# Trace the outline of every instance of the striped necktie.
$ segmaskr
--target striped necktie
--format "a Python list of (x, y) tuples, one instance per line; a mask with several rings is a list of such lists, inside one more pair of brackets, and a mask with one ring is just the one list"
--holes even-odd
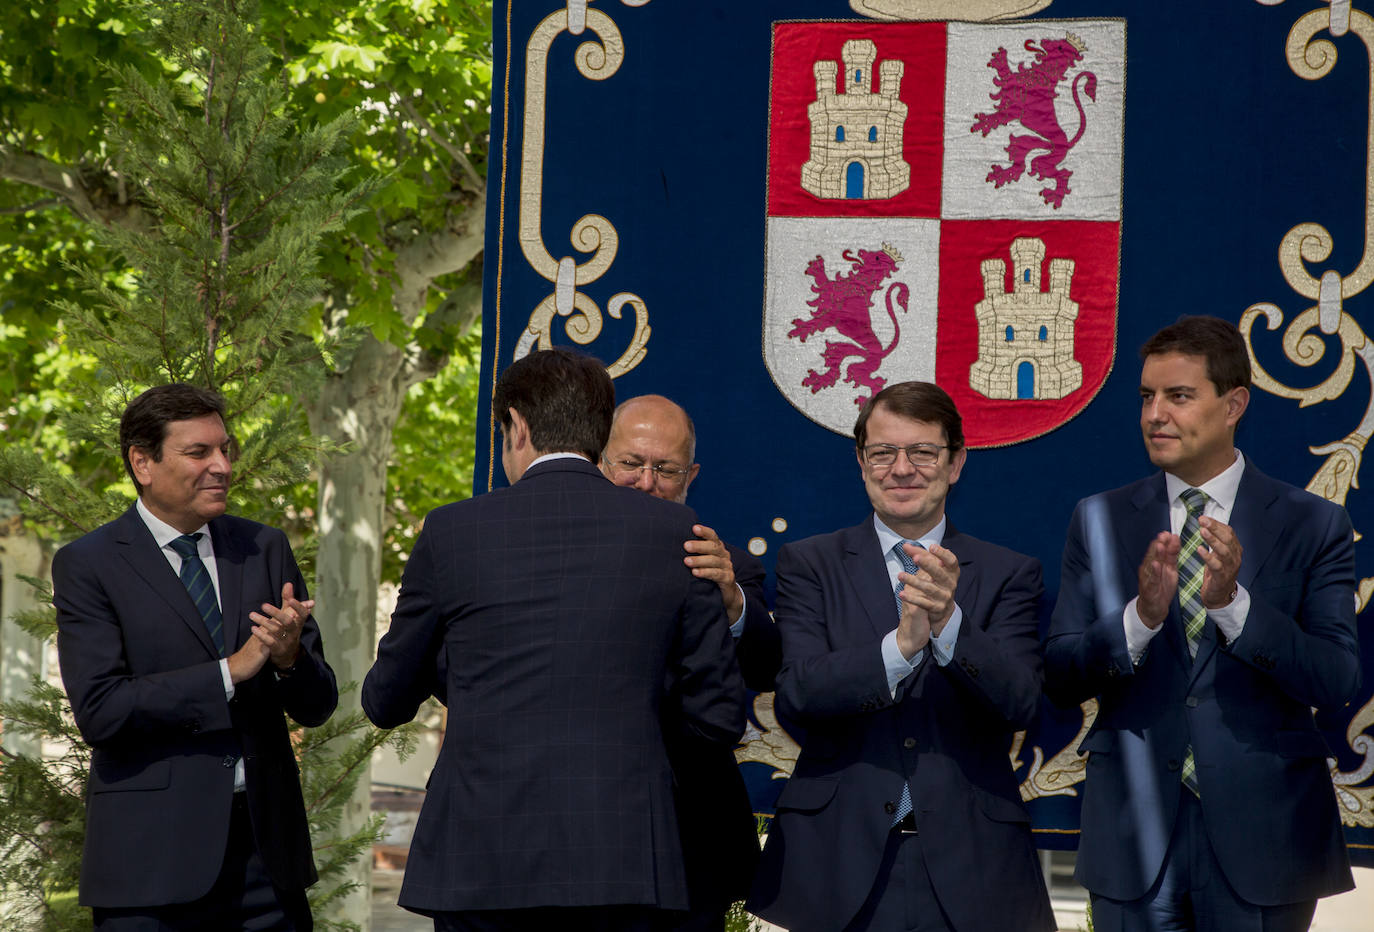
[[(1199, 520), (1209, 499), (1205, 492), (1189, 487), (1179, 494), (1188, 512), (1181, 533), (1182, 542), (1178, 558), (1178, 598), (1190, 657), (1195, 658), (1205, 624), (1206, 614), (1200, 595), (1205, 569), (1200, 551), (1202, 540)], [(1185, 787), (1200, 798), (1200, 792), (1193, 749), (1190, 743), (1185, 750), (1181, 778)]]
[(181, 557), (180, 579), (195, 603), (220, 657), (225, 656), (222, 617), (213, 583), (207, 568), (198, 553), (198, 541), (202, 534), (196, 533), (181, 536), (171, 541), (168, 546)]
[[(909, 783), (903, 783), (902, 794), (898, 802), (892, 822), (894, 826), (902, 821), (906, 816), (912, 812), (913, 806)], [(918, 570), (915, 562), (906, 552), (903, 547), (903, 543), (909, 543), (914, 546), (924, 548), (918, 541), (901, 541), (894, 545), (893, 552), (901, 562), (903, 571), (914, 574)], [(901, 615), (903, 603), (899, 596), (905, 584), (899, 580), (894, 589), (894, 594), (899, 620)]]

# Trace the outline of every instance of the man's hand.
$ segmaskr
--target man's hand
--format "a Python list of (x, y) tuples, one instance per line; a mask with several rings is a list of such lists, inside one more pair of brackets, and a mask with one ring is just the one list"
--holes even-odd
[(897, 633), (897, 646), (906, 659), (911, 660), (928, 642), (932, 636), (939, 636), (952, 615), (954, 607), (954, 593), (960, 573), (957, 555), (938, 545), (933, 545), (929, 550), (904, 543), (904, 550), (917, 566), (917, 573), (900, 572), (897, 579), (904, 584), (898, 596), (903, 603), (902, 614)]
[(1142, 622), (1150, 629), (1156, 629), (1162, 624), (1177, 593), (1178, 581), (1178, 559), (1181, 543), (1179, 536), (1168, 532), (1160, 532), (1150, 544), (1138, 572), (1139, 592), (1137, 602), (1137, 612)]
[(279, 608), (263, 602), (262, 613), (252, 612), (249, 617), (253, 621), (252, 636), (268, 653), (272, 662), (278, 669), (287, 670), (293, 666), (299, 651), (299, 639), (303, 624), (313, 608), (314, 600), (300, 601), (295, 599), (292, 583), (285, 583), (282, 590), (282, 604)]
[(1199, 554), (1203, 560), (1205, 567), (1200, 599), (1205, 609), (1220, 609), (1230, 603), (1237, 589), (1237, 578), (1240, 567), (1243, 548), (1230, 527), (1210, 517), (1202, 517), (1199, 522), (1202, 540), (1207, 549), (1199, 547)]
[(231, 683), (237, 685), (253, 677), (262, 669), (270, 655), (267, 647), (255, 638), (250, 637), (236, 652), (227, 659)]
[(684, 549), (691, 555), (683, 559), (685, 563), (690, 568), (695, 576), (715, 582), (719, 588), (724, 602), (728, 621), (732, 624), (738, 621), (744, 611), (744, 596), (736, 583), (731, 559), (727, 550), (714, 530), (702, 525), (694, 525), (692, 529), (699, 539), (684, 541)]

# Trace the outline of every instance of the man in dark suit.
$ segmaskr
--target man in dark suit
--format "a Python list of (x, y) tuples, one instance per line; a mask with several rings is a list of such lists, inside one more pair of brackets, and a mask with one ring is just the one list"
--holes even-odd
[(52, 563), (60, 666), (77, 725), (92, 749), (79, 901), (93, 908), (98, 930), (311, 929), (304, 889), (316, 879), (297, 769), (282, 711), (307, 727), (323, 724), (338, 702), (334, 675), (326, 663), (304, 584), (284, 533), (225, 513), (231, 468), (222, 397), (194, 386), (175, 384), (148, 389), (128, 406), (119, 425), (123, 460), (140, 498), (124, 515), (60, 549)]
[(1097, 698), (1098, 715), (1080, 750), (1089, 752), (1076, 877), (1092, 893), (1094, 926), (1101, 932), (1154, 929), (1287, 932), (1308, 929), (1318, 898), (1353, 886), (1322, 740), (1311, 708), (1338, 708), (1355, 694), (1358, 684), (1352, 525), (1339, 506), (1265, 476), (1234, 448), (1234, 432), (1249, 400), (1250, 366), (1245, 343), (1233, 324), (1211, 317), (1190, 317), (1162, 330), (1142, 347), (1141, 427), (1148, 456), (1162, 473), (1078, 503), (1065, 546), (1061, 588), (1046, 649), (1047, 693), (1066, 705)]
[(434, 917), (436, 930), (660, 929), (688, 904), (672, 789), (659, 712), (670, 687), (678, 698), (678, 728), (730, 748), (744, 730), (743, 691), (717, 586), (684, 567), (682, 546), (696, 520), (688, 508), (614, 486), (593, 465), (607, 442), (615, 392), (600, 362), (566, 349), (530, 353), (501, 372), (492, 405), (503, 431), (502, 462), (512, 486), (432, 511), (407, 564), (395, 613), (363, 687), (363, 707), (377, 725), (389, 728), (410, 720), (434, 686), (432, 672), (442, 666), (449, 723), (416, 829), (399, 900), (402, 906)]
[[(706, 932), (723, 929), (730, 904), (747, 896), (759, 857), (756, 823), (746, 788), (731, 749), (683, 735), (667, 744), (674, 776), (691, 911), (676, 928), (677, 932)], [(683, 502), (701, 467), (695, 460), (695, 429), (685, 410), (662, 395), (642, 395), (617, 406), (608, 442), (601, 458), (602, 470), (617, 485), (632, 486), (664, 500)], [(757, 691), (771, 691), (781, 660), (781, 642), (766, 603), (763, 587), (765, 571), (761, 562), (746, 551), (721, 541), (712, 528), (698, 524), (693, 527), (694, 536), (684, 542), (685, 562), (697, 577), (709, 579), (719, 587), (726, 610), (721, 622), (729, 625), (745, 685)]]
[(855, 527), (785, 545), (779, 552), (776, 619), (783, 638), (784, 660), (777, 687), (776, 709), (804, 729), (799, 760), (780, 797), (748, 909), (795, 932), (950, 930), (957, 932), (1042, 932), (1055, 924), (1008, 752), (1012, 734), (1035, 719), (1041, 690), (1037, 624), (1043, 586), (1037, 561), (955, 531), (945, 517), (945, 500), (966, 462), (961, 420), (950, 396), (931, 383), (891, 384), (865, 404), (854, 427), (858, 464), (875, 513)]

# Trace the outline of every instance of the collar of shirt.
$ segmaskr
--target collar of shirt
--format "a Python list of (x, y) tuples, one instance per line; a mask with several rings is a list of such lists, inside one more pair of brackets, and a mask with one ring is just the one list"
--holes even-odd
[[(1210, 499), (1204, 507), (1204, 515), (1215, 519), (1224, 524), (1228, 524), (1245, 466), (1244, 456), (1237, 449), (1235, 460), (1231, 466), (1199, 487)], [(1165, 472), (1166, 489), (1170, 504), (1170, 515), (1171, 533), (1179, 534), (1186, 518), (1186, 508), (1181, 499), (1181, 493), (1190, 486), (1175, 475)]]
[[(902, 568), (902, 563), (892, 549), (896, 544), (907, 539), (898, 534), (882, 522), (875, 513), (873, 517), (874, 528), (878, 538), (879, 545), (882, 550), (891, 585), (895, 589), (898, 574)], [(928, 550), (932, 546), (942, 544), (947, 525), (947, 517), (943, 515), (937, 524), (917, 541)]]
[(569, 451), (564, 451), (545, 454), (537, 458), (526, 467), (527, 470), (543, 462), (559, 459), (575, 458), (588, 462), (592, 461), (583, 454)]
[[(137, 511), (162, 551), (173, 564), (173, 569), (179, 572), (181, 559), (179, 555), (169, 547), (170, 542), (182, 536), (182, 532), (156, 517), (145, 505), (140, 497), (136, 504)], [(204, 524), (194, 532), (202, 535), (198, 541), (198, 553), (203, 561), (213, 560), (214, 554), (208, 524)]]

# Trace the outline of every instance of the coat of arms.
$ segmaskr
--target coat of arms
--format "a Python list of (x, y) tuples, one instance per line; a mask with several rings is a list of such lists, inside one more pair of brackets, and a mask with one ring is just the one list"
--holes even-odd
[(890, 381), (918, 379), (938, 381), (958, 402), (971, 446), (1000, 445), (1036, 437), (1072, 417), (1094, 397), (1111, 367), (1115, 335), (1120, 232), (1125, 28), (1119, 20), (1036, 20), (1010, 23), (786, 22), (774, 24), (769, 146), (764, 351), (769, 371), (781, 393), (810, 418), (839, 433), (849, 433), (858, 407)]

